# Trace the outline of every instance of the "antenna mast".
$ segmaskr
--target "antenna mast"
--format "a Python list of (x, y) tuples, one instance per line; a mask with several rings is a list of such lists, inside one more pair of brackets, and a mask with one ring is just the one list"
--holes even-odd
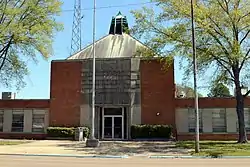
[(81, 12), (81, 0), (75, 0), (74, 9), (73, 23), (72, 30), (71, 48), (71, 50), (70, 55), (76, 54), (75, 53), (80, 51), (82, 48), (82, 43), (81, 39), (82, 41), (81, 30), (81, 21), (82, 17)]

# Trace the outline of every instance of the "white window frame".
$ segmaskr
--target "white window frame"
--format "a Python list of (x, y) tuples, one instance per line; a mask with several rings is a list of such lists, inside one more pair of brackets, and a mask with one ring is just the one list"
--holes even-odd
[[(227, 131), (227, 119), (226, 110), (225, 108), (222, 108), (218, 109), (214, 109), (212, 112), (212, 129), (213, 133), (226, 133)], [(225, 117), (222, 117), (223, 116)]]
[[(105, 115), (105, 107), (103, 107), (102, 110), (102, 139), (106, 139), (107, 140), (111, 139), (112, 140), (116, 139), (114, 135), (114, 119), (118, 117), (122, 119), (122, 135), (121, 139), (124, 139), (124, 108), (123, 106), (122, 109), (121, 116), (120, 114), (116, 115)], [(104, 121), (105, 123), (105, 118), (112, 118), (112, 136), (111, 138), (107, 138), (103, 137), (106, 135), (104, 135), (105, 131), (105, 126)], [(121, 108), (121, 107), (106, 107), (109, 108)]]
[[(16, 133), (20, 132), (23, 132), (24, 130), (24, 111), (22, 110), (12, 110), (12, 119), (11, 132), (18, 132)], [(19, 115), (20, 116), (21, 114), (22, 118), (22, 123), (19, 123), (19, 121), (16, 122), (12, 121), (14, 120), (14, 116), (16, 115)], [(19, 124), (18, 123), (22, 125), (22, 126), (13, 127), (13, 122), (15, 124), (15, 123)]]
[(4, 110), (0, 109), (0, 132), (3, 132), (4, 118)]
[[(33, 110), (32, 113), (32, 132), (35, 133), (45, 133), (45, 112), (43, 111), (37, 110), (39, 111)], [(39, 120), (41, 121), (38, 121)]]
[[(188, 130), (191, 134), (192, 133), (196, 132), (196, 114), (194, 109), (190, 108), (188, 110)], [(203, 131), (203, 126), (202, 115), (202, 111), (203, 110), (199, 109), (199, 132), (202, 133)]]

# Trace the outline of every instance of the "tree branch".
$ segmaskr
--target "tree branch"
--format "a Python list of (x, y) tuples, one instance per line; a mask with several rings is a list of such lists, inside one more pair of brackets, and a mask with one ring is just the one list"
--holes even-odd
[(248, 56), (250, 52), (250, 47), (249, 49), (245, 55), (242, 61), (239, 69), (241, 70), (242, 69), (245, 62), (248, 58)]
[(224, 0), (226, 7), (227, 8), (224, 8), (222, 3), (218, 0), (217, 1), (219, 5), (227, 14), (231, 22), (232, 26), (232, 30), (235, 36), (235, 38), (238, 42), (238, 29), (236, 25), (235, 24), (235, 23), (232, 18), (229, 11), (229, 1), (225, 0)]
[(7, 56), (8, 50), (10, 46), (9, 44), (8, 44), (5, 50), (4, 49), (4, 53), (3, 51), (1, 56), (3, 59), (0, 66), (0, 70), (1, 70), (5, 63), (6, 58)]
[(222, 63), (222, 60), (224, 59), (221, 59), (218, 57), (212, 54), (213, 58), (227, 71), (232, 78), (233, 82), (234, 80), (234, 76), (228, 67)]
[(246, 30), (244, 29), (250, 28), (250, 25), (246, 25), (246, 26), (240, 29), (240, 32)]
[(222, 37), (226, 39), (227, 43), (232, 47), (232, 43), (231, 45), (229, 38), (227, 36), (223, 35), (223, 31), (219, 25), (209, 16), (208, 17), (213, 24), (220, 30), (218, 32), (215, 27), (213, 28), (212, 29), (218, 34)]
[(250, 93), (250, 90), (248, 90), (246, 94), (243, 95), (243, 97), (247, 97)]
[[(217, 62), (228, 72), (232, 79), (232, 81), (234, 81), (234, 77), (232, 73), (229, 68), (224, 64), (226, 64), (230, 65), (230, 63), (223, 59), (215, 55), (211, 52), (208, 53), (213, 57), (213, 59), (217, 60), (215, 61)], [(204, 51), (202, 52), (206, 51), (207, 51), (207, 50), (200, 48), (196, 48), (199, 50)]]
[(250, 32), (250, 30), (248, 30), (248, 31), (242, 39), (241, 39), (240, 43), (241, 45), (248, 36)]
[(8, 44), (4, 46), (0, 51), (1, 56), (0, 57), (1, 59), (2, 55), (1, 53), (4, 52), (4, 51)]
[(249, 15), (250, 13), (250, 12), (244, 15), (238, 19), (238, 23), (241, 19), (243, 19)]
[(9, 49), (11, 45), (13, 37), (13, 34), (9, 42), (6, 46), (5, 48), (2, 52), (2, 54), (0, 51), (1, 55), (0, 58), (4, 58), (3, 59), (0, 66), (0, 71), (4, 65), (8, 52)]
[(230, 55), (226, 48), (225, 47), (221, 42), (216, 36), (217, 35), (215, 35), (211, 32), (208, 31), (208, 32), (214, 39), (221, 47), (225, 54), (226, 55), (230, 56), (228, 55)]

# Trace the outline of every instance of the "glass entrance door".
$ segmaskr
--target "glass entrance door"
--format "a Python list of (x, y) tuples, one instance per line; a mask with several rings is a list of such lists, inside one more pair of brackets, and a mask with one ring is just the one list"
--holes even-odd
[(123, 118), (124, 117), (113, 117), (114, 122), (113, 127), (114, 131), (113, 136), (113, 138), (118, 139), (122, 139), (123, 137), (123, 120), (122, 122)]
[(104, 117), (104, 127), (103, 125), (104, 129), (104, 134), (103, 138), (110, 139), (114, 138), (113, 137), (113, 131), (112, 133), (113, 129), (113, 118), (111, 117)]
[(123, 120), (123, 116), (104, 116), (103, 123), (103, 139), (123, 139), (124, 137)]

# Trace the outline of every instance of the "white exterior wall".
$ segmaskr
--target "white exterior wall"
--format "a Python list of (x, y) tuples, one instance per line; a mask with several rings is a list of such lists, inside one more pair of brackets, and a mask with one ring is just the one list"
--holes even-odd
[(11, 132), (12, 122), (12, 110), (10, 109), (6, 109), (5, 111), (4, 109), (4, 113), (3, 128), (3, 132)]
[(176, 123), (177, 133), (187, 133), (189, 132), (188, 125), (188, 109), (177, 109), (176, 112), (176, 117), (175, 115), (176, 120), (175, 121)]
[(226, 121), (227, 125), (227, 131), (228, 133), (232, 133), (237, 132), (236, 124), (237, 120), (237, 116), (236, 109), (234, 108), (227, 108), (226, 111), (227, 119), (227, 123)]
[(32, 125), (33, 111), (29, 109), (26, 109), (22, 112), (24, 112), (24, 127), (23, 132), (26, 133), (31, 133), (32, 131)]
[(131, 122), (132, 126), (134, 124), (141, 124), (141, 106), (139, 105), (133, 105), (131, 108)]
[(90, 106), (86, 104), (87, 105), (81, 105), (80, 110), (80, 125), (83, 126), (91, 127), (91, 110)]
[[(44, 121), (45, 127), (45, 131), (49, 125), (49, 110), (47, 109), (18, 109), (18, 110), (23, 111), (24, 115), (24, 125), (23, 132), (14, 132), (17, 133), (32, 133), (32, 119), (33, 113), (42, 114), (46, 115), (45, 116), (45, 123)], [(16, 109), (3, 109), (4, 113), (3, 128), (3, 133), (11, 133), (12, 125), (12, 118), (13, 110), (17, 110)]]
[(46, 133), (48, 126), (49, 128), (49, 109), (48, 109), (46, 110), (45, 111), (45, 131)]
[[(177, 133), (189, 133), (188, 126), (188, 109), (183, 108), (180, 108), (176, 109), (176, 123)], [(212, 129), (212, 112), (215, 110), (219, 110), (219, 108), (204, 108), (200, 109), (202, 112), (202, 120), (203, 132), (201, 133), (213, 133)], [(226, 117), (227, 133), (237, 133), (237, 129), (236, 125), (237, 119), (237, 115), (235, 109), (236, 108), (227, 108), (226, 111)]]
[(202, 117), (203, 129), (203, 133), (212, 133), (212, 110), (210, 109), (202, 109)]

